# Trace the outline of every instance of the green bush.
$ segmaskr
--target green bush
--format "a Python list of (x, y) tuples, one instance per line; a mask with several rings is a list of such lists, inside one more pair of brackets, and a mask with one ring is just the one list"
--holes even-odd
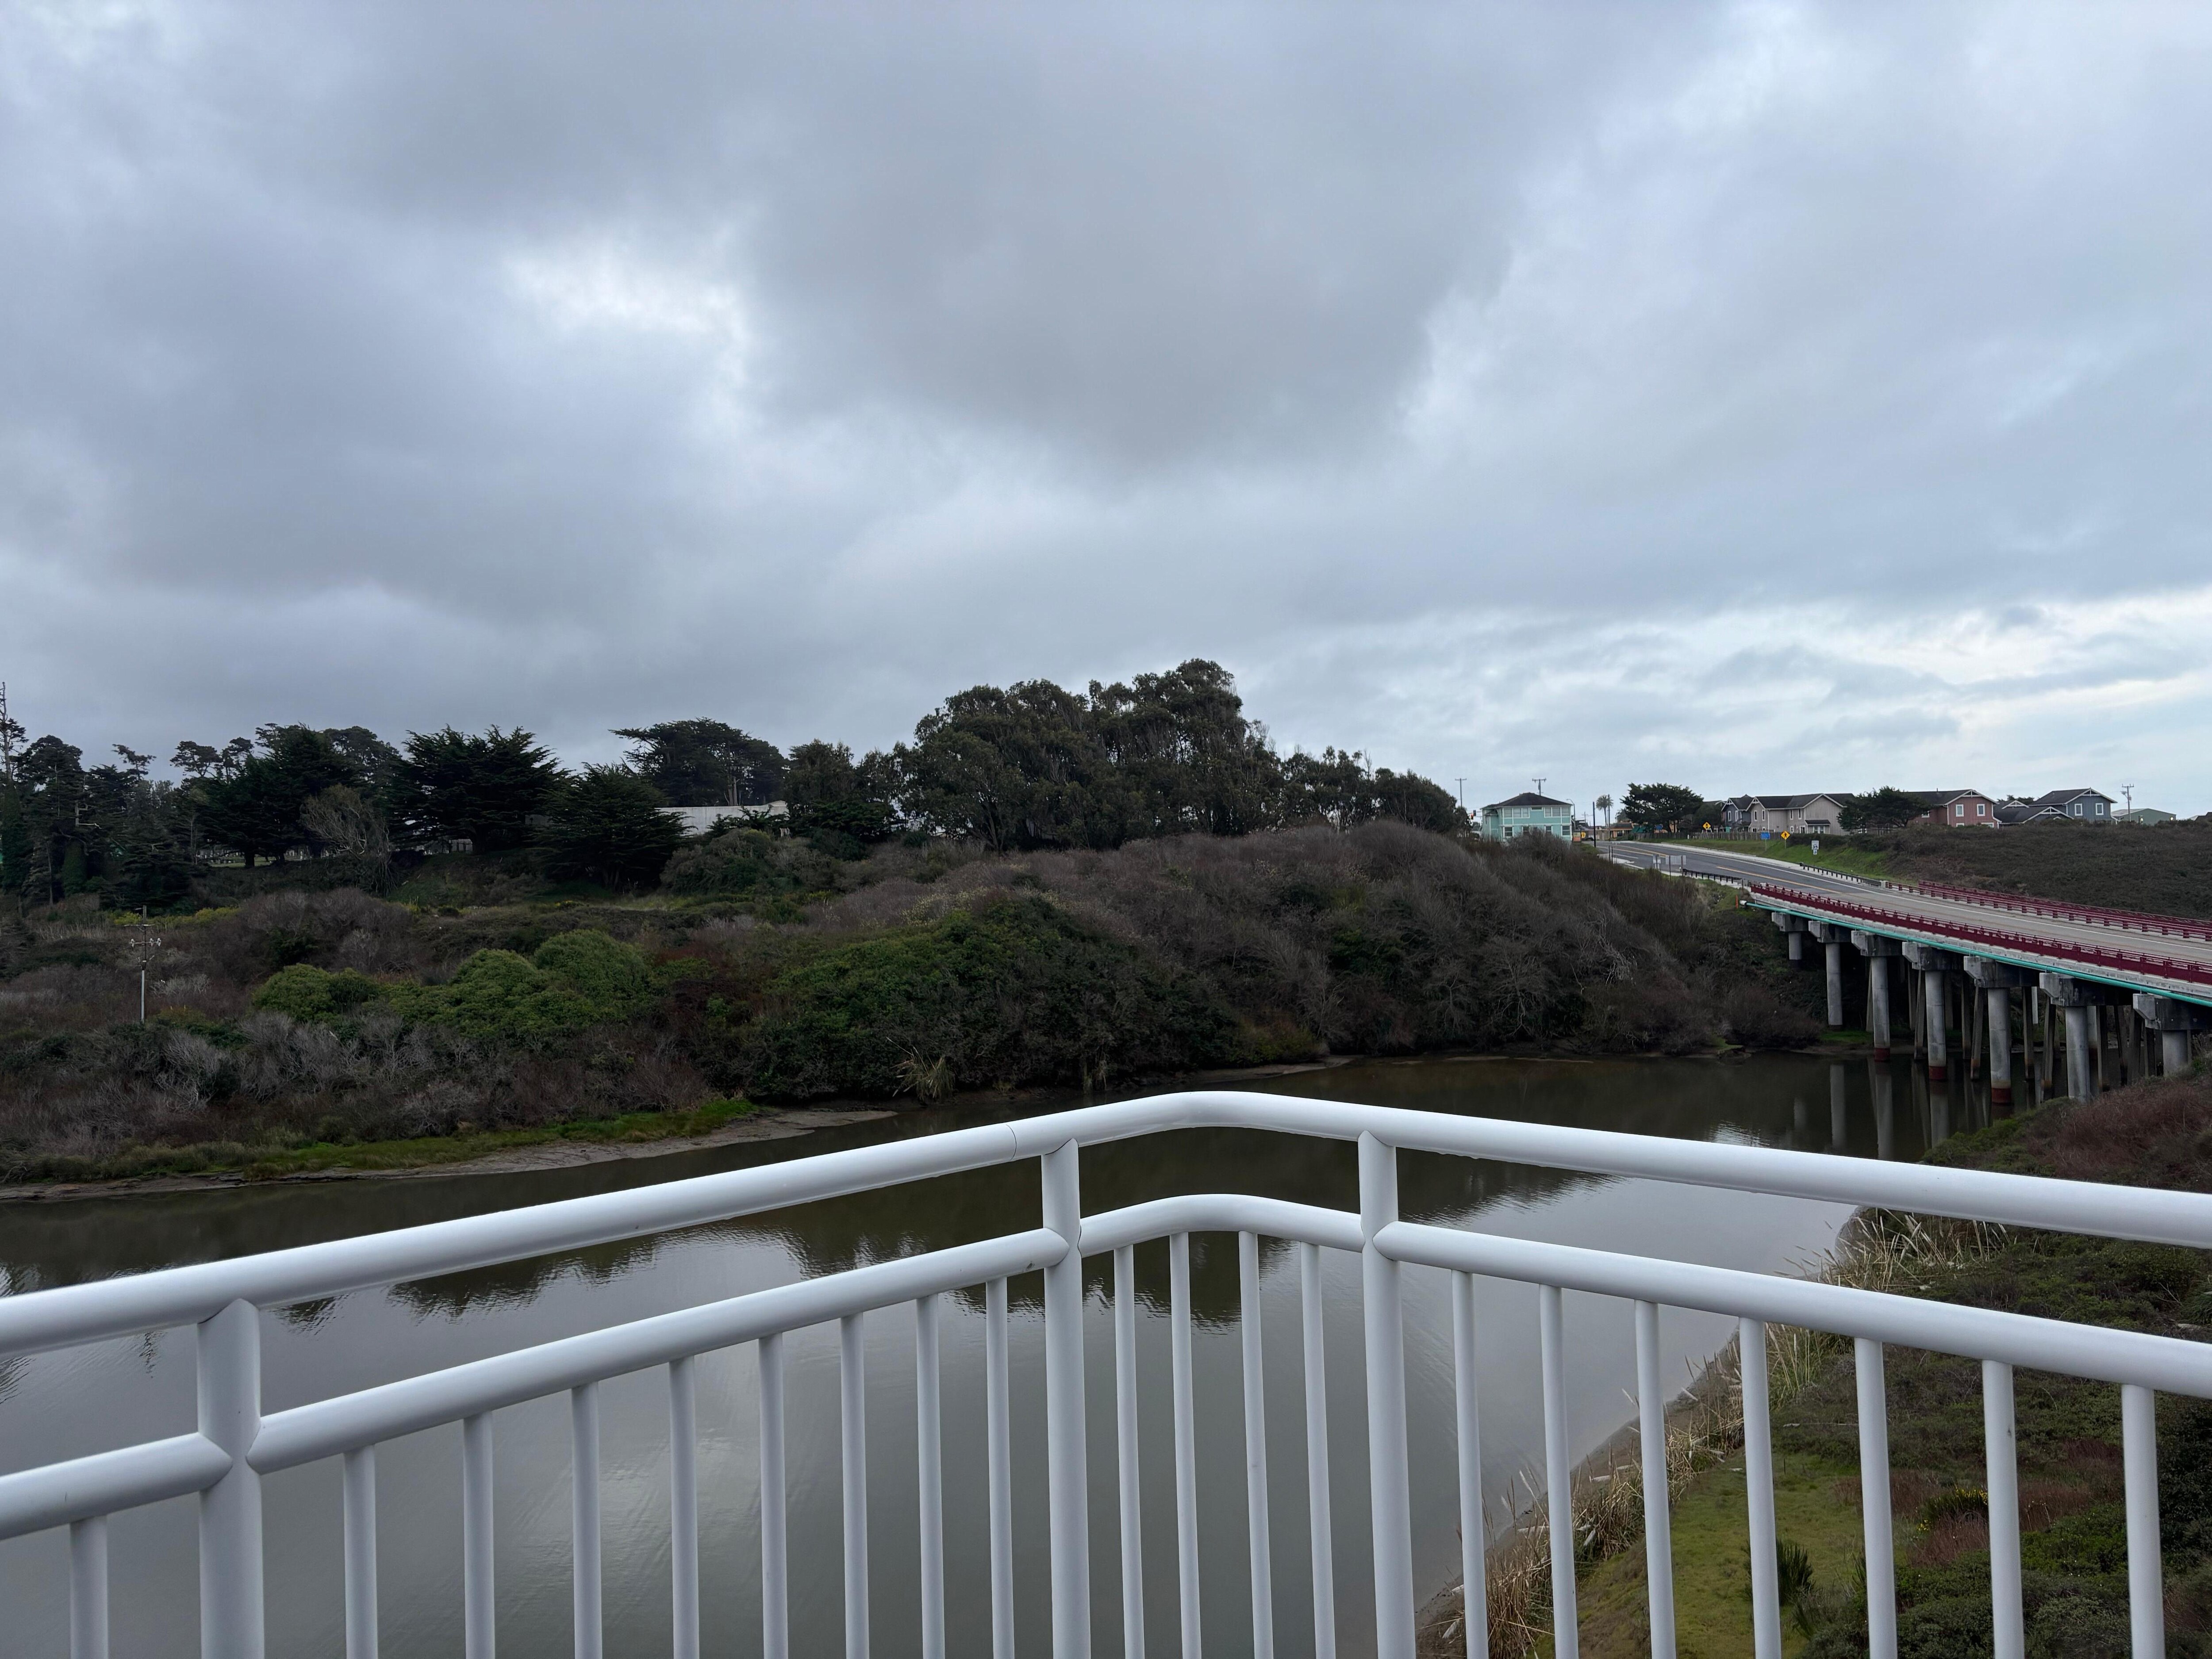
[(527, 958), (504, 950), (484, 950), (471, 955), (446, 987), (429, 988), (434, 994), (422, 1011), (422, 1018), (447, 1020), (471, 1036), (527, 1043), (541, 1042), (591, 1023), (593, 1011), (584, 997), (542, 972)]
[(282, 969), (255, 992), (252, 1001), (256, 1007), (282, 1012), (301, 1021), (327, 1020), (382, 999), (387, 988), (368, 976), (349, 969), (335, 974), (305, 964), (296, 964)]
[(670, 891), (688, 896), (749, 898), (832, 889), (836, 883), (835, 860), (809, 844), (780, 839), (757, 830), (729, 828), (679, 848), (670, 859), (663, 872), (662, 883)]
[(763, 1013), (749, 1034), (750, 1095), (787, 1097), (837, 1093), (933, 1096), (949, 1087), (1039, 1082), (1101, 1083), (1140, 1062), (1149, 1069), (1182, 1070), (1221, 1062), (1232, 1050), (1235, 1024), (1214, 993), (1196, 977), (1162, 965), (1039, 898), (1003, 898), (823, 951), (769, 981)]
[(618, 1018), (639, 1012), (651, 1002), (655, 990), (653, 971), (639, 949), (597, 929), (580, 929), (554, 936), (539, 946), (530, 959), (535, 969), (582, 999), (599, 1018)]
[(556, 935), (527, 957), (507, 949), (482, 949), (470, 957), (447, 985), (383, 984), (350, 969), (334, 974), (303, 964), (281, 969), (254, 993), (253, 1004), (306, 1021), (330, 1021), (374, 1002), (409, 1020), (451, 1024), (470, 1036), (534, 1045), (601, 1021), (629, 1018), (650, 1006), (657, 989), (654, 972), (637, 948), (597, 930), (584, 929)]

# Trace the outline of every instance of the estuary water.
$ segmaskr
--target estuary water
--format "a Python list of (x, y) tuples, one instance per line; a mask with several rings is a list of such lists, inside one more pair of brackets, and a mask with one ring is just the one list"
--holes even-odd
[[(270, 1411), (522, 1346), (849, 1267), (1036, 1225), (1037, 1176), (1032, 1166), (972, 1173), (640, 1241), (340, 1298), (264, 1317), (264, 1408)], [(1352, 1063), (1242, 1085), (1304, 1096), (1656, 1135), (1908, 1159), (1981, 1112), (1964, 1094), (1930, 1100), (1911, 1067), (1773, 1054), (1732, 1061), (1436, 1060)], [(0, 1206), (0, 1273), (19, 1291), (779, 1161), (1075, 1103), (923, 1111), (787, 1140), (538, 1173), (258, 1188)], [(1411, 1219), (1765, 1272), (1787, 1272), (1823, 1254), (1848, 1216), (1843, 1206), (1410, 1154), (1401, 1160), (1401, 1210)], [(0, 1473), (192, 1427), (192, 1334), (179, 1330), (0, 1366)], [(1193, 1247), (1203, 1609), (1208, 1654), (1250, 1650), (1236, 1240), (1201, 1235)], [(496, 1419), (496, 1574), (503, 1655), (569, 1652), (568, 1411), (557, 1398), (502, 1411)], [(658, 1370), (601, 1389), (606, 1652), (623, 1658), (669, 1651), (667, 1390)], [(412, 1656), (461, 1653), (459, 1431), (451, 1426), (386, 1444), (379, 1456), (383, 1651)], [(750, 1347), (702, 1358), (697, 1370), (705, 1650), (739, 1656), (759, 1652), (757, 1358)], [(1354, 1149), (1277, 1135), (1192, 1130), (1086, 1150), (1081, 1165), (1086, 1212), (1179, 1193), (1233, 1190), (1354, 1208)], [(842, 1649), (837, 1334), (830, 1327), (787, 1339), (793, 1651)], [(913, 1318), (896, 1309), (866, 1320), (871, 1601), (876, 1654), (917, 1652)], [(1285, 1654), (1312, 1650), (1297, 1273), (1289, 1247), (1263, 1245), (1263, 1304), (1276, 1638)], [(952, 1299), (941, 1320), (951, 1650), (989, 1651), (981, 1296)], [(1425, 1600), (1455, 1576), (1457, 1557), (1449, 1287), (1444, 1274), (1408, 1268), (1404, 1288), (1417, 1590)], [(270, 1653), (343, 1653), (339, 1470), (333, 1461), (265, 1482)], [(1370, 1646), (1364, 1410), (1357, 1260), (1324, 1253), (1337, 1607), (1344, 1652)], [(1485, 1490), (1494, 1530), (1538, 1475), (1541, 1436), (1534, 1290), (1478, 1283)], [(197, 1653), (195, 1499), (118, 1516), (111, 1529), (115, 1653), (151, 1659)], [(1170, 1653), (1177, 1644), (1165, 1244), (1137, 1250), (1147, 1647)], [(1023, 1653), (1048, 1649), (1040, 1281), (1012, 1285), (1018, 1642)], [(1098, 1651), (1121, 1650), (1109, 1259), (1090, 1263), (1088, 1372), (1094, 1628)], [(1570, 1293), (1565, 1301), (1570, 1427), (1579, 1457), (1632, 1417), (1633, 1333), (1626, 1304)], [(51, 1534), (0, 1545), (0, 1655), (67, 1652), (67, 1540)], [(1662, 1315), (1664, 1375), (1681, 1383), (1729, 1337), (1725, 1318), (1672, 1311)]]

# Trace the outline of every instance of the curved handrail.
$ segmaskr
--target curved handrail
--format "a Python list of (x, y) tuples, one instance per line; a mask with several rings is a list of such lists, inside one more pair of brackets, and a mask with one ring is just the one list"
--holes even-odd
[(270, 1307), (716, 1222), (1047, 1152), (1184, 1127), (1243, 1128), (1352, 1140), (1370, 1134), (1387, 1146), (1596, 1174), (1630, 1176), (2212, 1249), (2212, 1195), (2095, 1186), (2036, 1176), (1879, 1164), (1825, 1154), (1684, 1140), (1232, 1091), (1188, 1091), (1085, 1108), (678, 1182), (277, 1251), (0, 1297), (0, 1358), (206, 1320), (235, 1300)]

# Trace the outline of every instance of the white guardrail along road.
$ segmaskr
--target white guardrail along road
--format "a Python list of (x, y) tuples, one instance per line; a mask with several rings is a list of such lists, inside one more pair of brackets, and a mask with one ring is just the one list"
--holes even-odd
[[(2164, 1654), (2154, 1404), (2157, 1390), (2212, 1398), (2212, 1346), (1809, 1282), (1407, 1223), (1397, 1216), (1397, 1151), (1413, 1150), (2212, 1249), (2212, 1198), (1233, 1092), (1182, 1092), (280, 1252), (0, 1298), (0, 1359), (185, 1324), (198, 1327), (198, 1431), (0, 1477), (0, 1538), (67, 1526), (74, 1659), (107, 1654), (106, 1516), (138, 1505), (199, 1494), (201, 1650), (211, 1659), (262, 1659), (264, 1649), (261, 1478), (317, 1459), (342, 1459), (348, 1659), (377, 1653), (376, 1446), (399, 1435), (460, 1423), (465, 1651), (473, 1659), (495, 1654), (492, 1415), (506, 1406), (567, 1393), (572, 1418), (574, 1652), (602, 1652), (598, 1386), (606, 1379), (659, 1367), (669, 1389), (674, 1653), (696, 1659), (700, 1589), (694, 1358), (740, 1344), (759, 1345), (763, 1650), (788, 1655), (781, 1338), (797, 1328), (842, 1322), (846, 1650), (856, 1659), (869, 1649), (861, 1317), (903, 1305), (916, 1322), (921, 1651), (945, 1653), (937, 1329), (939, 1297), (984, 1288), (993, 1659), (1010, 1659), (1014, 1630), (1006, 1279), (1043, 1271), (1051, 1620), (1054, 1659), (1091, 1653), (1092, 1605), (1083, 1370), (1082, 1256), (1113, 1254), (1121, 1625), (1130, 1659), (1142, 1653), (1144, 1588), (1138, 1559), (1134, 1245), (1168, 1239), (1182, 1652), (1201, 1652), (1188, 1239), (1194, 1231), (1240, 1235), (1253, 1650), (1271, 1656), (1273, 1572), (1309, 1575), (1320, 1655), (1335, 1650), (1319, 1252), (1358, 1253), (1363, 1288), (1376, 1652), (1410, 1659), (1416, 1633), (1407, 1456), (1456, 1459), (1470, 1654), (1485, 1652), (1476, 1345), (1527, 1336), (1474, 1329), (1473, 1274), (1538, 1285), (1548, 1498), (1555, 1514), (1568, 1505), (1560, 1296), (1568, 1290), (1622, 1299), (1636, 1329), (1644, 1457), (1664, 1456), (1656, 1312), (1661, 1304), (1728, 1315), (1741, 1321), (1755, 1654), (1782, 1653), (1763, 1332), (1777, 1322), (1855, 1340), (1863, 1468), (1887, 1467), (1883, 1347), (1892, 1343), (1979, 1358), (1984, 1371), (1996, 1654), (2019, 1659), (2023, 1643), (2011, 1379), (2017, 1365), (2105, 1380), (2121, 1389), (2133, 1654)], [(260, 1408), (260, 1315), (288, 1304), (1031, 1158), (1042, 1165), (1042, 1210), (1035, 1228), (635, 1321), (264, 1415)], [(1085, 1217), (1080, 1210), (1079, 1147), (1194, 1126), (1243, 1127), (1358, 1142), (1359, 1210), (1356, 1213), (1235, 1194), (1176, 1197)], [(1279, 1558), (1267, 1534), (1256, 1239), (1291, 1241), (1301, 1261), (1310, 1539)], [(1456, 1448), (1408, 1447), (1399, 1278), (1408, 1265), (1454, 1273)], [(1879, 1659), (1896, 1651), (1889, 1481), (1863, 1481), (1870, 1646)], [(1644, 1483), (1654, 1655), (1674, 1653), (1667, 1486), (1662, 1473)], [(1565, 1527), (1552, 1534), (1559, 1655), (1576, 1654), (1573, 1539)]]

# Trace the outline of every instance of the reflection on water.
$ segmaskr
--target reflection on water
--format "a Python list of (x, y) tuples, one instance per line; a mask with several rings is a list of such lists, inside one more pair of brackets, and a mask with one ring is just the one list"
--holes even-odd
[[(1037, 1170), (1024, 1164), (285, 1310), (264, 1327), (269, 1410), (587, 1328), (1037, 1224)], [(1988, 1112), (1961, 1080), (1933, 1096), (1913, 1070), (1773, 1055), (1731, 1063), (1433, 1060), (1349, 1065), (1260, 1085), (1285, 1093), (1666, 1136), (1725, 1139), (1865, 1157), (1908, 1158)], [(0, 1208), (0, 1267), (17, 1291), (292, 1245), (813, 1154), (1010, 1115), (1006, 1109), (919, 1113), (787, 1141), (528, 1175), (295, 1186)], [(1419, 1154), (1401, 1159), (1401, 1209), (1411, 1218), (1780, 1272), (1826, 1248), (1844, 1216), (1839, 1207)], [(191, 1338), (180, 1331), (18, 1362), (0, 1373), (0, 1467), (13, 1468), (191, 1425)], [(1192, 1251), (1208, 1652), (1242, 1652), (1248, 1626), (1235, 1241), (1201, 1237)], [(565, 1651), (568, 1613), (567, 1412), (556, 1401), (502, 1412), (497, 1422), (501, 1633), (511, 1653)], [(603, 1391), (609, 1654), (667, 1650), (665, 1388), (657, 1374), (615, 1381)], [(1351, 1209), (1357, 1201), (1354, 1148), (1271, 1134), (1207, 1129), (1102, 1146), (1082, 1157), (1086, 1212), (1183, 1192), (1241, 1191)], [(386, 1651), (459, 1651), (458, 1430), (442, 1429), (387, 1446), (379, 1459)], [(745, 1350), (702, 1361), (699, 1414), (707, 1634), (714, 1651), (758, 1651), (754, 1358)], [(840, 1639), (836, 1334), (816, 1330), (789, 1340), (794, 1638), (801, 1650), (831, 1650)], [(878, 1651), (909, 1652), (915, 1617), (912, 1319), (894, 1309), (868, 1320), (872, 1564)], [(342, 1651), (337, 1469), (325, 1465), (271, 1479), (267, 1492), (272, 1653)], [(1286, 1651), (1310, 1642), (1296, 1270), (1286, 1249), (1263, 1255), (1277, 1623)], [(956, 1298), (944, 1322), (949, 1603), (956, 1650), (986, 1646), (980, 1297)], [(1425, 1595), (1449, 1577), (1457, 1554), (1451, 1481), (1449, 1315), (1443, 1275), (1409, 1269), (1405, 1291), (1419, 1577)], [(1347, 1652), (1360, 1651), (1367, 1603), (1364, 1406), (1356, 1261), (1330, 1256), (1325, 1273), (1339, 1602)], [(1540, 1448), (1533, 1291), (1486, 1282), (1480, 1296), (1486, 1485), (1496, 1523)], [(194, 1651), (192, 1510), (181, 1502), (116, 1521), (117, 1651), (164, 1656)], [(1164, 1245), (1139, 1249), (1148, 1638), (1167, 1651), (1176, 1640)], [(1047, 1641), (1038, 1277), (1012, 1285), (1020, 1637), (1033, 1650)], [(1099, 1642), (1119, 1646), (1108, 1261), (1089, 1263), (1094, 1598)], [(1570, 1297), (1571, 1418), (1579, 1453), (1628, 1417), (1633, 1335), (1620, 1304)], [(9, 1651), (65, 1650), (64, 1542), (52, 1535), (0, 1546), (0, 1592), (16, 1613)], [(1662, 1335), (1674, 1376), (1724, 1342), (1728, 1321), (1669, 1312)]]

